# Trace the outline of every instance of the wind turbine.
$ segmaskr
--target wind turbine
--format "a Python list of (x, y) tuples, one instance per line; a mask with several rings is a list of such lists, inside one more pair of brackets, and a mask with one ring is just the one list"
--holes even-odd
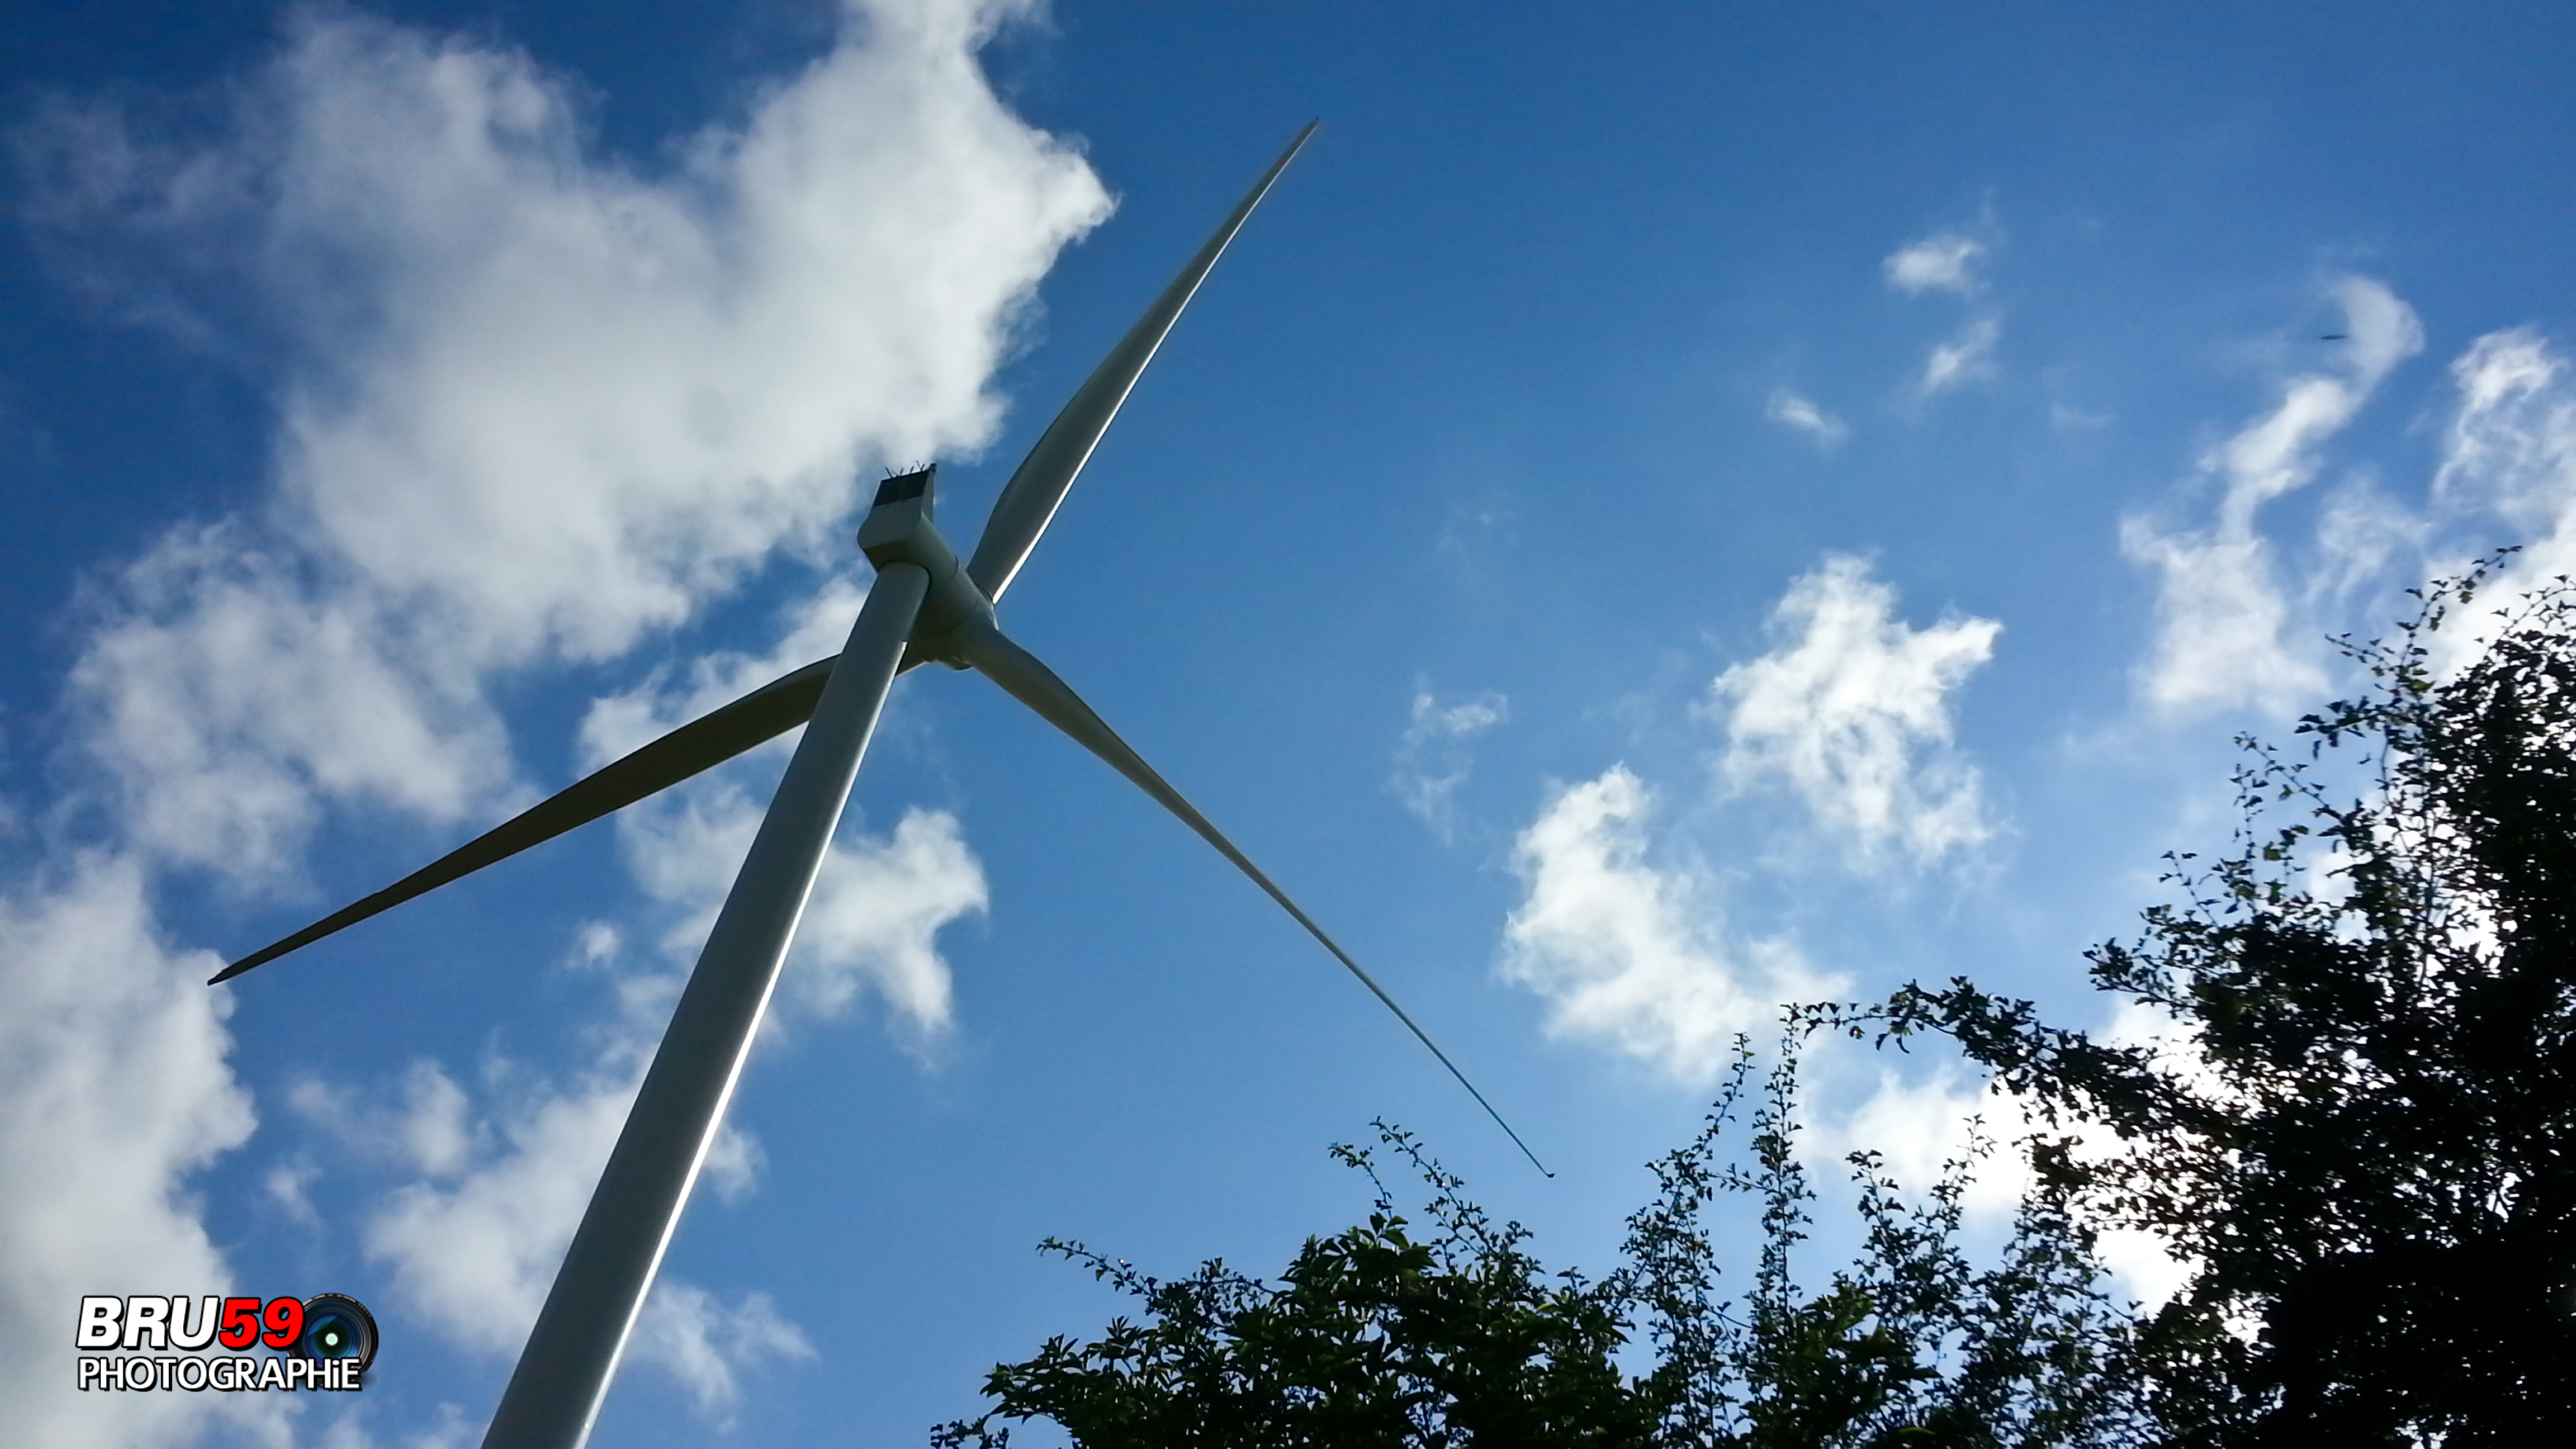
[(606, 1388), (721, 1120), (895, 675), (927, 662), (981, 672), (1146, 791), (1265, 891), (1399, 1018), (1544, 1174), (1547, 1170), (1453, 1062), (1367, 972), (1046, 666), (999, 631), (994, 611), (1141, 372), (1224, 249), (1315, 129), (1310, 122), (1068, 402), (1005, 485), (972, 556), (962, 563), (932, 524), (936, 465), (882, 480), (857, 542), (878, 572), (842, 653), (803, 667), (632, 752), (402, 880), (229, 965), (209, 982), (219, 983), (717, 765), (802, 723), (807, 726), (701, 954), (484, 1439), (487, 1449), (577, 1449), (587, 1439)]

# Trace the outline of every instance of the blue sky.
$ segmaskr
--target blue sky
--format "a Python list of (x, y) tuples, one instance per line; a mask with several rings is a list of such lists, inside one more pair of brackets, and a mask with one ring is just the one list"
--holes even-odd
[[(2354, 680), (2323, 641), (2395, 618), (2408, 589), (2500, 543), (2534, 579), (2576, 562), (2575, 25), (2563, 11), (2338, 5), (2073, 7), (958, 4), (188, 6), (42, 1), (0, 15), (8, 222), (0, 243), (0, 1221), (0, 1394), (61, 1445), (474, 1443), (782, 754), (773, 750), (214, 992), (196, 983), (226, 960), (404, 872), (633, 742), (838, 645), (869, 574), (846, 540), (865, 479), (931, 457), (959, 541), (1061, 400), (1304, 121), (1325, 125), (1198, 297), (1010, 595), (1002, 618), (1384, 979), (1559, 1173), (1544, 1181), (1356, 984), (1180, 825), (980, 679), (925, 670), (897, 688), (763, 1042), (601, 1424), (599, 1443), (911, 1442), (975, 1405), (983, 1371), (1124, 1306), (1032, 1245), (1053, 1233), (1174, 1273), (1215, 1255), (1258, 1270), (1366, 1206), (1323, 1150), (1383, 1115), (1415, 1128), (1551, 1261), (1606, 1265), (1653, 1156), (1691, 1133), (1734, 1032), (1764, 1033), (1775, 1001), (1969, 973), (2085, 1025), (2151, 1036), (2085, 990), (2080, 953), (2157, 898), (2160, 854), (2224, 843), (2232, 734), (2272, 734)], [(379, 1369), (354, 1405), (73, 1395), (62, 1327), (85, 1292), (355, 1294), (385, 1326)], [(1919, 1178), (1979, 1101), (1942, 1063), (1826, 1051), (1812, 1064), (1815, 1156), (1872, 1145)], [(2112, 1244), (2133, 1292), (2170, 1280), (2145, 1244)]]

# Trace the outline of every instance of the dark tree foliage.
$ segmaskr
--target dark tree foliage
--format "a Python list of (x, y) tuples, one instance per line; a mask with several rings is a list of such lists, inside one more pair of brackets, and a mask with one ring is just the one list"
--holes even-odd
[[(2165, 1438), (2183, 1444), (2471, 1446), (2567, 1442), (2576, 1421), (2576, 787), (2576, 597), (2565, 582), (2523, 601), (2498, 639), (2456, 675), (2438, 679), (2430, 647), (2450, 610), (2471, 600), (2477, 575), (2433, 590), (2393, 642), (2344, 646), (2371, 673), (2372, 690), (2302, 721), (2303, 758), (2254, 745), (2238, 780), (2245, 822), (2225, 859), (2170, 858), (2187, 903), (2149, 910), (2141, 937), (2090, 953), (2097, 986), (2170, 1012), (2178, 1042), (2165, 1050), (2109, 1045), (2042, 1024), (2032, 1006), (1955, 981), (1946, 989), (1908, 988), (1877, 1009), (1823, 1015), (1856, 1031), (1942, 1032), (2041, 1110), (2050, 1132), (2038, 1145), (2045, 1194), (2095, 1224), (2151, 1228), (2199, 1266), (2182, 1296), (2143, 1326), (2138, 1350)], [(2360, 763), (2363, 797), (2349, 802), (2317, 781), (2324, 763)]]
[[(997, 1367), (986, 1385), (991, 1411), (933, 1432), (937, 1446), (1006, 1445), (1004, 1420), (1052, 1419), (1087, 1449), (1265, 1449), (1269, 1446), (1436, 1449), (1452, 1446), (2011, 1446), (2132, 1442), (2122, 1318), (2101, 1298), (2084, 1236), (2062, 1212), (2028, 1209), (1997, 1268), (1975, 1270), (1956, 1246), (1965, 1162), (1956, 1163), (1922, 1204), (1909, 1208), (1870, 1154), (1853, 1158), (1867, 1245), (1860, 1260), (1811, 1297), (1791, 1281), (1789, 1251), (1805, 1234), (1813, 1195), (1793, 1151), (1794, 1055), (1785, 1048), (1752, 1115), (1752, 1166), (1718, 1166), (1716, 1141), (1748, 1088), (1753, 1059), (1740, 1043), (1736, 1069), (1698, 1139), (1654, 1164), (1659, 1196), (1629, 1220), (1624, 1264), (1602, 1280), (1543, 1270), (1518, 1223), (1495, 1224), (1408, 1134), (1380, 1125), (1381, 1137), (1427, 1185), (1427, 1233), (1400, 1214), (1368, 1148), (1334, 1149), (1377, 1188), (1366, 1224), (1308, 1242), (1274, 1284), (1210, 1262), (1189, 1278), (1164, 1283), (1076, 1244), (1045, 1244), (1143, 1303), (1142, 1322), (1117, 1318), (1095, 1343), (1052, 1338), (1033, 1359)], [(1759, 1200), (1763, 1241), (1753, 1282), (1738, 1304), (1720, 1302), (1715, 1246), (1702, 1211), (1722, 1191)], [(1632, 1377), (1619, 1358), (1641, 1323), (1653, 1366)]]

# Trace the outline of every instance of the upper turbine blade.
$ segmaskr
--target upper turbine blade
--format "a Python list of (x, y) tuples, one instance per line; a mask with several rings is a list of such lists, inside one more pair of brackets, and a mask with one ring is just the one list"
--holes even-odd
[(967, 568), (968, 575), (990, 600), (998, 602), (1044, 531), (1134, 383), (1194, 293), (1241, 226), (1320, 123), (1310, 122), (1210, 239), (1069, 400), (1003, 488)]
[(809, 720), (836, 663), (829, 658), (807, 665), (641, 747), (411, 875), (229, 965), (208, 982), (218, 984), (454, 880), (614, 811), (736, 756)]
[(973, 632), (964, 650), (973, 666), (1134, 782), (1205, 839), (1293, 917), (1387, 1007), (1451, 1073), (1543, 1175), (1553, 1176), (1484, 1096), (1402, 1007), (1346, 952), (1280, 888), (1155, 771), (1044, 663), (988, 624)]

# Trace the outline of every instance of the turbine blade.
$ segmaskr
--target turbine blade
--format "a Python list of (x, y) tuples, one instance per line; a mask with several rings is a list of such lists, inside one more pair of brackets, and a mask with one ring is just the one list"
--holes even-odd
[(1120, 772), (1195, 831), (1277, 903), (1359, 980), (1451, 1073), (1543, 1175), (1553, 1176), (1470, 1080), (1385, 989), (1278, 886), (1111, 729), (1050, 668), (988, 624), (970, 636), (965, 652), (974, 667)]
[(645, 745), (407, 877), (229, 965), (208, 982), (216, 985), (436, 888), (626, 806), (736, 756), (807, 721), (823, 693), (836, 659), (829, 658), (807, 665)]
[(1003, 488), (966, 571), (988, 599), (998, 602), (1047, 526), (1141, 372), (1230, 241), (1319, 124), (1310, 121), (1211, 238), (1068, 401)]

